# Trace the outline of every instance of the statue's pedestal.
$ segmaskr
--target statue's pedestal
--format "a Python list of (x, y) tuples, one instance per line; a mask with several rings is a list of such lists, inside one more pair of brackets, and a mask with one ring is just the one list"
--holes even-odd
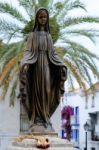
[[(40, 136), (47, 137), (49, 139), (50, 147), (46, 149), (47, 150), (47, 149), (50, 150), (75, 150), (77, 149), (73, 148), (72, 144), (68, 141), (64, 139), (61, 139), (57, 137), (57, 134), (48, 134), (48, 135), (46, 134), (42, 135), (35, 133), (35, 135)], [(40, 149), (36, 147), (36, 145), (37, 141), (34, 139), (25, 139), (21, 142), (15, 142), (5, 150), (40, 150)]]

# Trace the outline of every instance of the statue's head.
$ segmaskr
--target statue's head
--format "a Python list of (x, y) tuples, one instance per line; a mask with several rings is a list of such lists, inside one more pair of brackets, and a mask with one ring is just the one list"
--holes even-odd
[(48, 9), (43, 8), (39, 8), (36, 13), (35, 19), (35, 23), (34, 26), (33, 31), (37, 30), (38, 32), (40, 30), (40, 26), (44, 26), (44, 30), (47, 32), (49, 32), (49, 14), (47, 10)]

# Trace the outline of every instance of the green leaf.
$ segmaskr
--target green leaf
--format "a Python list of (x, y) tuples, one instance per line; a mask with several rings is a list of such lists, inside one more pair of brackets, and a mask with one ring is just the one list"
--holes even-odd
[(0, 33), (3, 37), (4, 36), (5, 39), (11, 39), (12, 37), (16, 37), (21, 36), (21, 35), (20, 31), (23, 29), (16, 24), (11, 22), (9, 22), (3, 19), (0, 19)]
[(19, 14), (21, 13), (15, 8), (7, 3), (0, 3), (0, 11), (1, 13), (5, 13), (11, 15), (11, 17), (12, 17), (18, 20), (23, 22), (24, 23), (28, 22), (27, 21), (22, 15), (23, 14)]
[(23, 7), (31, 19), (32, 18), (34, 17), (37, 6), (36, 2), (37, 4), (37, 1), (35, 0), (17, 0), (19, 1), (19, 5)]
[(87, 29), (83, 30), (79, 29), (78, 30), (74, 29), (75, 30), (68, 30), (62, 33), (62, 36), (66, 34), (73, 36), (79, 36), (77, 35), (82, 36), (84, 36), (88, 38), (94, 43), (95, 43), (95, 41), (94, 37), (98, 37), (99, 35), (99, 31), (97, 30), (89, 29), (91, 30), (85, 30)]
[(97, 17), (78, 17), (74, 18), (76, 17), (70, 18), (72, 17), (67, 17), (64, 22), (63, 28), (70, 27), (71, 26), (80, 24), (85, 23), (99, 23), (99, 18)]
[(10, 104), (8, 105), (13, 106), (14, 106), (16, 97), (16, 90), (18, 82), (18, 78), (16, 78), (13, 82), (12, 90), (10, 94)]

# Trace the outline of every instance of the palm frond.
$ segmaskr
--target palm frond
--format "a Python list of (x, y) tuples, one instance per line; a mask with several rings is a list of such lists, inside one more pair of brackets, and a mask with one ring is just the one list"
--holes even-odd
[[(68, 5), (69, 0), (65, 0), (63, 1), (59, 1), (54, 4), (54, 12), (55, 14), (54, 15), (58, 17), (58, 15), (60, 15), (64, 9), (64, 7), (67, 3)], [(59, 16), (59, 18), (60, 18), (60, 17)]]
[(5, 54), (1, 57), (0, 62), (0, 69), (1, 67), (0, 72), (1, 74), (3, 70), (3, 68), (8, 61), (14, 57), (16, 52), (16, 48), (14, 47), (13, 46), (10, 50), (9, 47), (6, 53), (5, 51)]
[(64, 58), (64, 61), (68, 68), (71, 72), (77, 81), (81, 89), (82, 88), (85, 92), (86, 90), (86, 86), (78, 71), (76, 66), (68, 60), (69, 59)]
[[(81, 57), (80, 57), (74, 53), (72, 52), (69, 53), (68, 51), (68, 53), (69, 55), (66, 54), (65, 56), (65, 60), (67, 57), (74, 65), (75, 63), (75, 67), (76, 66), (79, 73), (83, 78), (83, 80), (89, 84), (89, 79), (87, 75), (86, 76), (87, 73), (85, 69), (86, 68), (89, 66), (86, 65), (86, 62), (83, 62)], [(88, 73), (88, 75), (89, 75), (89, 74)], [(85, 67), (85, 68), (84, 68), (84, 67)]]
[(35, 0), (17, 0), (19, 1), (19, 5), (23, 7), (29, 16), (30, 18), (34, 17), (37, 6), (37, 1)]
[(67, 13), (72, 10), (76, 8), (80, 8), (86, 11), (87, 11), (85, 7), (84, 3), (81, 2), (77, 0), (73, 2), (69, 2), (71, 3), (65, 5), (66, 7), (66, 9)]
[(1, 13), (5, 13), (11, 15), (11, 17), (12, 17), (24, 23), (27, 23), (27, 21), (24, 17), (24, 15), (23, 17), (21, 13), (20, 15), (20, 12), (15, 8), (7, 3), (4, 3), (0, 2), (0, 11)]
[[(91, 63), (91, 65), (92, 63), (94, 67), (97, 71), (97, 65), (95, 63), (94, 59), (90, 56), (88, 56)], [(98, 72), (99, 72), (99, 71), (98, 70)]]
[(0, 57), (1, 59), (3, 55), (7, 52), (6, 45), (4, 45), (0, 47)]
[(75, 57), (75, 64), (77, 67), (78, 71), (83, 78), (84, 81), (87, 82), (88, 85), (91, 86), (92, 86), (92, 80), (90, 74), (90, 72), (88, 72), (88, 68), (85, 61), (84, 64), (80, 59), (76, 59)]
[[(64, 61), (68, 68), (70, 72), (71, 73), (67, 76), (71, 76), (69, 78), (70, 83), (71, 81), (71, 87), (72, 85), (74, 89), (74, 87), (72, 81), (73, 76), (76, 80), (79, 86), (83, 91), (85, 96), (86, 102), (88, 100), (87, 87), (87, 86), (82, 77), (77, 69), (77, 68), (73, 63), (72, 64), (70, 60), (69, 62), (69, 60), (65, 58)], [(73, 80), (73, 82), (74, 82), (74, 81)]]
[(81, 35), (86, 37), (90, 39), (94, 44), (95, 42), (95, 41), (94, 37), (98, 37), (99, 35), (99, 31), (97, 30), (89, 29), (91, 30), (87, 29), (83, 30), (79, 29), (78, 30), (74, 29), (75, 30), (67, 30), (63, 32), (62, 32), (60, 36), (62, 35), (62, 36), (67, 34), (73, 36), (79, 36), (77, 35), (81, 36)]
[[(61, 17), (62, 18), (65, 18), (66, 14), (67, 16), (68, 14), (72, 9), (73, 12), (73, 9), (81, 8), (82, 9), (85, 11), (86, 11), (85, 5), (79, 1), (77, 0), (73, 2), (71, 1), (67, 4), (68, 3), (65, 4), (64, 2), (63, 7), (64, 5), (63, 10), (62, 8), (60, 12), (59, 10), (59, 21), (61, 21)], [(64, 23), (64, 19), (63, 20)]]
[(62, 60), (64, 56), (68, 51), (66, 48), (60, 47), (55, 47), (55, 49), (57, 53), (60, 57)]
[(73, 91), (75, 88), (74, 81), (72, 77), (72, 75), (70, 71), (68, 71), (68, 75), (69, 73), (68, 78), (68, 82), (69, 86)]
[[(88, 70), (91, 70), (93, 74), (94, 75), (98, 78), (96, 79), (99, 79), (99, 71), (97, 67), (93, 62), (94, 62), (93, 58), (93, 54), (91, 56), (85, 53), (85, 52), (80, 54), (78, 51), (75, 51), (78, 49), (74, 48), (73, 52), (71, 49), (66, 51), (68, 52), (65, 54), (65, 59), (66, 57), (69, 58), (71, 60), (72, 60), (73, 63), (77, 66), (78, 70), (82, 76), (85, 81), (91, 85), (92, 85), (91, 78), (88, 72)], [(95, 56), (94, 56), (95, 59), (97, 57)]]
[(10, 83), (9, 76), (10, 75), (9, 73), (6, 77), (4, 83), (3, 81), (3, 86), (1, 87), (0, 88), (2, 88), (2, 92), (0, 98), (0, 100), (4, 100), (7, 92), (8, 91), (9, 83)]
[[(13, 82), (13, 84), (11, 88), (12, 88), (10, 95), (10, 104), (8, 105), (12, 106), (13, 105), (14, 107), (16, 96), (16, 90), (18, 82), (18, 76), (16, 74), (16, 77)], [(15, 73), (16, 73), (16, 72), (15, 71)]]
[(98, 67), (96, 70), (96, 68), (89, 60), (88, 58), (87, 60), (87, 56), (83, 55), (83, 60), (86, 61), (86, 62), (90, 69), (93, 73), (95, 76), (96, 74), (96, 76), (99, 80), (99, 72)]
[(3, 19), (0, 19), (0, 33), (3, 37), (4, 36), (5, 39), (11, 39), (13, 37), (17, 37), (21, 36), (21, 30), (23, 29), (16, 24), (11, 22), (9, 22)]
[[(90, 88), (91, 86), (91, 92), (93, 95), (94, 97), (95, 95), (95, 89), (93, 85), (92, 78), (91, 78), (89, 70), (84, 66), (83, 67), (84, 72), (85, 70), (85, 74), (87, 78), (87, 82), (89, 86)], [(98, 75), (99, 77), (99, 72)]]
[(43, 7), (47, 9), (49, 9), (49, 0), (39, 0), (39, 4), (38, 2), (39, 6), (39, 7)]
[(15, 65), (17, 61), (16, 62), (16, 57), (12, 58), (8, 64), (7, 64), (2, 72), (2, 74), (0, 76), (0, 86), (1, 86), (6, 78), (6, 77), (10, 72), (13, 67), (15, 67)]
[(64, 22), (63, 28), (69, 27), (75, 25), (77, 25), (83, 23), (99, 23), (99, 18), (97, 17), (92, 17), (88, 16), (90, 17), (86, 16), (88, 17), (78, 17), (74, 18), (76, 17), (71, 18), (71, 17), (66, 18)]
[[(98, 69), (93, 62), (93, 59), (91, 58), (99, 59), (98, 56), (97, 56), (94, 54), (88, 51), (87, 50), (87, 49), (82, 50), (82, 48), (81, 50), (79, 46), (78, 50), (76, 46), (73, 50), (75, 51), (73, 52), (69, 52), (71, 51), (66, 52), (70, 55), (68, 56), (72, 56), (72, 58), (74, 61), (74, 62), (78, 61), (79, 63), (81, 60), (82, 65), (83, 64), (92, 71), (94, 75), (96, 75), (97, 78), (99, 78), (99, 73)], [(77, 52), (80, 50), (81, 53)], [(71, 47), (70, 49), (72, 49)]]
[(81, 56), (82, 54), (82, 53), (90, 56), (98, 60), (99, 60), (99, 57), (95, 54), (94, 54), (90, 51), (88, 50), (90, 49), (88, 49), (82, 45), (80, 44), (65, 38), (66, 39), (62, 38), (66, 43), (70, 45), (70, 47), (68, 47), (68, 50), (74, 50), (74, 51), (79, 53), (79, 51)]
[(49, 14), (53, 14), (54, 8), (53, 10), (54, 3), (53, 5), (54, 1), (52, 0), (50, 0), (49, 4), (49, 8), (48, 11), (49, 9)]
[(8, 64), (10, 60), (15, 57), (17, 58), (17, 63), (19, 61), (22, 56), (23, 51), (25, 43), (26, 38), (24, 38), (24, 40), (17, 43), (16, 43), (6, 46), (6, 48), (3, 48), (4, 51), (2, 55), (0, 55), (1, 56), (0, 63), (0, 71), (1, 73), (3, 69), (7, 64), (7, 62)]

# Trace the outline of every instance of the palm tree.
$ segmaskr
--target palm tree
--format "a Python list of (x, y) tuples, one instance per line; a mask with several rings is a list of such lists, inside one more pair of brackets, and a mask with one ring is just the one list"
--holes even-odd
[[(45, 7), (49, 10), (50, 18), (50, 24), (51, 32), (54, 43), (59, 43), (56, 41), (60, 40), (62, 44), (61, 45), (63, 46), (55, 46), (56, 50), (65, 63), (68, 68), (68, 81), (69, 85), (73, 90), (74, 88), (74, 80), (75, 78), (79, 85), (85, 92), (86, 88), (86, 85), (92, 86), (92, 80), (91, 76), (89, 72), (91, 69), (91, 71), (95, 77), (99, 78), (99, 74), (97, 68), (95, 64), (94, 59), (98, 59), (98, 57), (94, 54), (90, 52), (90, 50), (74, 40), (73, 39), (74, 36), (80, 36), (81, 38), (85, 37), (89, 38), (93, 43), (94, 41), (94, 37), (99, 35), (97, 30), (93, 29), (86, 29), (76, 28), (78, 27), (82, 24), (90, 23), (89, 24), (95, 23), (99, 23), (99, 18), (87, 16), (75, 17), (77, 16), (71, 17), (70, 12), (74, 10), (75, 9), (81, 9), (85, 11), (86, 13), (86, 9), (83, 3), (80, 2), (80, 0), (66, 0), (55, 2), (52, 0), (38, 0), (38, 2), (35, 0), (18, 0), (19, 8), (23, 9), (26, 15), (23, 15), (18, 8), (16, 8), (9, 4), (5, 2), (5, 3), (0, 2), (0, 14), (1, 12), (2, 16), (0, 19), (0, 32), (2, 36), (0, 37), (3, 39), (7, 39), (8, 43), (6, 44), (1, 44), (0, 49), (0, 84), (2, 87), (4, 92), (3, 93), (3, 99), (9, 86), (10, 81), (14, 80), (13, 81), (13, 83), (11, 93), (11, 104), (13, 104), (15, 95), (15, 90), (18, 85), (18, 77), (19, 67), (18, 63), (19, 61), (22, 57), (23, 51), (25, 47), (26, 40), (28, 33), (32, 31), (33, 26), (34, 22), (35, 12), (38, 7)], [(9, 44), (9, 41), (15, 38), (20, 38), (20, 41), (15, 43), (11, 43)], [(5, 18), (5, 14), (11, 18), (12, 18), (12, 20), (8, 20)], [(16, 74), (16, 77), (13, 75)]]

